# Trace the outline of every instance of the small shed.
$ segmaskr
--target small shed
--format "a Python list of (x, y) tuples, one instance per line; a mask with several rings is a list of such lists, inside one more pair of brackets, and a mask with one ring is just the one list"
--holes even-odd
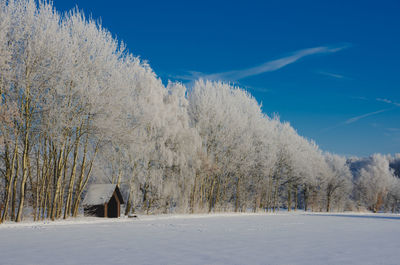
[(84, 216), (94, 216), (101, 217), (116, 218), (120, 216), (120, 205), (124, 203), (120, 190), (116, 184), (93, 184), (89, 186), (89, 187), (85, 197), (82, 204), (84, 208)]

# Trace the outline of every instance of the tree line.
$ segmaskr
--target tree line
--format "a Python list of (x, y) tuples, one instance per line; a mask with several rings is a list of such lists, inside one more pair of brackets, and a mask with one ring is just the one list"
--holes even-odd
[(64, 14), (58, 13), (51, 3), (31, 0), (0, 0), (0, 223), (10, 219), (17, 222), (30, 215), (35, 220), (66, 218), (79, 215), (82, 197), (89, 182), (114, 183), (120, 186), (126, 200), (125, 215), (132, 212), (155, 213), (184, 212), (189, 213), (227, 211), (276, 211), (282, 208), (289, 210), (323, 211), (364, 210), (398, 212), (400, 207), (399, 154), (395, 156), (376, 154), (368, 158), (348, 158), (324, 152), (312, 141), (300, 136), (289, 123), (280, 121), (278, 117), (264, 114), (259, 103), (246, 91), (238, 87), (219, 81), (197, 80), (190, 87), (174, 81), (164, 85), (147, 63), (134, 56), (102, 26), (76, 9)]

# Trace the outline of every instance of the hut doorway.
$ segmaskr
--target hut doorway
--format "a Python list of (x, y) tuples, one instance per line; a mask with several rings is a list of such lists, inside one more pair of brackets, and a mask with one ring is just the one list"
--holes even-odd
[(107, 214), (109, 218), (115, 218), (119, 217), (119, 208), (118, 210), (119, 205), (116, 200), (115, 196), (112, 196), (112, 197), (108, 203), (107, 206)]

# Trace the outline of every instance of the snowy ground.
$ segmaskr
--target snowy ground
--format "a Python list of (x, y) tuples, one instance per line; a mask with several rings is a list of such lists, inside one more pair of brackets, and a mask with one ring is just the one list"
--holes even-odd
[(141, 216), (137, 219), (121, 219), (117, 220), (89, 218), (49, 223), (38, 223), (6, 224), (0, 225), (0, 264), (375, 264), (400, 264), (400, 215), (348, 214), (298, 214), (239, 214), (209, 215)]

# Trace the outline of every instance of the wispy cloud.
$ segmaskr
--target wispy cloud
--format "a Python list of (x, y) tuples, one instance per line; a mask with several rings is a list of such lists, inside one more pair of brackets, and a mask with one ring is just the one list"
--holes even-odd
[(245, 69), (241, 70), (237, 70), (225, 72), (217, 73), (205, 76), (206, 79), (217, 80), (225, 80), (234, 81), (239, 80), (244, 78), (278, 70), (290, 64), (294, 63), (304, 57), (312, 55), (321, 54), (334, 53), (344, 49), (348, 47), (348, 45), (343, 46), (333, 47), (323, 46), (305, 49), (297, 51), (288, 56), (277, 59), (276, 60), (268, 61), (258, 66)]
[(344, 124), (350, 124), (358, 121), (364, 118), (375, 115), (381, 113), (385, 112), (392, 109), (393, 108), (387, 108), (389, 109), (384, 109), (372, 112), (371, 112), (361, 115), (353, 117), (345, 121)]
[(347, 43), (346, 45), (336, 46), (322, 46), (305, 49), (294, 52), (287, 56), (274, 60), (268, 61), (262, 64), (257, 66), (244, 69), (210, 74), (203, 74), (199, 72), (193, 72), (195, 71), (188, 72), (188, 75), (182, 75), (176, 77), (185, 80), (193, 80), (201, 78), (212, 80), (233, 81), (237, 81), (244, 78), (278, 70), (288, 65), (292, 64), (305, 57), (308, 56), (320, 54), (328, 54), (338, 52), (351, 46)]
[(328, 72), (322, 71), (320, 71), (316, 72), (321, 75), (323, 75), (334, 78), (339, 79), (351, 79), (343, 75), (335, 73)]
[[(350, 98), (359, 100), (368, 101), (373, 101), (384, 102), (384, 103), (392, 105), (392, 107), (390, 108), (383, 109), (372, 112), (367, 113), (347, 119), (346, 121), (342, 122), (331, 127), (325, 128), (320, 131), (320, 132), (324, 132), (332, 130), (342, 126), (354, 123), (362, 119), (375, 115), (388, 111), (396, 109), (400, 107), (400, 103), (398, 103), (388, 99), (377, 98), (373, 99), (369, 99), (365, 97), (350, 97)], [(387, 128), (387, 131), (393, 132), (397, 132), (398, 128)], [(371, 126), (375, 127), (379, 127), (380, 125), (376, 123), (372, 123)]]
[(365, 97), (361, 96), (349, 96), (348, 98), (360, 100), (364, 101), (368, 101), (369, 99)]
[[(347, 125), (357, 122), (362, 119), (375, 115), (388, 111), (393, 109), (395, 108), (388, 108), (386, 109), (382, 109), (377, 111), (366, 113), (361, 115), (355, 116), (333, 126), (320, 130), (320, 134), (321, 133), (333, 130), (334, 129)], [(372, 126), (377, 125), (375, 122)]]
[(361, 96), (349, 96), (349, 98), (354, 99), (365, 101), (376, 101), (381, 102), (392, 105), (396, 107), (400, 107), (400, 103), (396, 102), (392, 100), (390, 100), (386, 98), (377, 98), (373, 99)]
[(376, 98), (377, 101), (382, 102), (393, 105), (397, 107), (400, 107), (400, 103), (398, 103), (388, 99)]

